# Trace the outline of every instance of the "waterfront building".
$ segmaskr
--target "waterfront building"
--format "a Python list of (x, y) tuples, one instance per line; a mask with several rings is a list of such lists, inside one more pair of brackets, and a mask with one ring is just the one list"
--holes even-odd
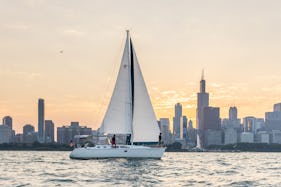
[(39, 99), (38, 102), (38, 140), (40, 143), (44, 143), (45, 141), (45, 134), (44, 132), (45, 128), (44, 121), (45, 123), (44, 116), (44, 99)]
[(274, 107), (274, 112), (281, 112), (281, 103), (277, 103), (275, 105), (274, 103), (273, 109)]
[(217, 107), (204, 107), (202, 111), (202, 119), (203, 129), (207, 130), (208, 129), (218, 130), (221, 129), (220, 111), (221, 110)]
[[(201, 114), (202, 120), (203, 130), (203, 138), (204, 142), (203, 147), (204, 148), (209, 145), (214, 145), (215, 141), (216, 143), (217, 141), (219, 146), (222, 142), (221, 122), (220, 117), (220, 111), (218, 107), (204, 107), (202, 111), (202, 116)], [(217, 137), (210, 137), (212, 136), (219, 136)], [(208, 132), (207, 132), (208, 130), (213, 130)], [(212, 142), (207, 142), (210, 141)]]
[(276, 103), (278, 104), (274, 104), (273, 109), (274, 109), (273, 112), (266, 112), (265, 115), (265, 126), (267, 130), (281, 130), (281, 103)]
[(281, 144), (281, 131), (279, 130), (272, 130), (272, 143), (276, 143)]
[(255, 134), (256, 134), (258, 130), (262, 129), (264, 126), (264, 119), (262, 118), (256, 118), (252, 116), (248, 116), (244, 118), (243, 119), (243, 126), (244, 132), (251, 132)]
[(241, 135), (241, 142), (244, 143), (254, 143), (254, 134), (251, 132), (242, 132)]
[(182, 138), (186, 140), (187, 140), (187, 126), (188, 120), (187, 116), (183, 116), (182, 119)]
[(48, 143), (53, 143), (54, 141), (54, 124), (52, 120), (45, 120), (45, 142)]
[(178, 102), (175, 106), (175, 115), (173, 119), (173, 133), (176, 139), (177, 138), (183, 138), (183, 124), (182, 109), (182, 105), (179, 103)]
[(37, 137), (33, 137), (35, 136), (35, 131), (34, 126), (33, 126), (29, 124), (25, 124), (27, 125), (23, 126), (23, 143), (32, 143), (36, 141), (37, 141)]
[(232, 128), (225, 128), (224, 131), (224, 143), (225, 145), (230, 144), (236, 144), (238, 141), (238, 134), (236, 129)]
[(79, 122), (71, 122), (71, 124), (70, 126), (66, 126), (58, 127), (57, 130), (57, 143), (64, 144), (69, 144), (69, 143), (74, 141), (74, 136), (77, 135), (92, 135), (92, 129), (85, 126), (79, 126)]
[(2, 119), (3, 125), (4, 125), (8, 126), (11, 130), (11, 134), (9, 135), (10, 139), (9, 142), (12, 143), (14, 142), (15, 132), (13, 129), (13, 121), (11, 117), (10, 116), (6, 116)]
[(11, 143), (11, 140), (12, 130), (9, 126), (5, 125), (0, 125), (0, 144), (5, 143)]
[(172, 136), (170, 130), (170, 123), (169, 118), (160, 118), (159, 122), (160, 126), (160, 130), (162, 134), (162, 140), (165, 145), (168, 145), (172, 143)]
[(21, 133), (17, 134), (16, 133), (14, 140), (15, 143), (23, 143), (23, 134), (19, 134)]
[(238, 115), (237, 109), (234, 105), (234, 107), (230, 107), (229, 110), (229, 120), (237, 120), (238, 118), (237, 119)]
[(205, 138), (204, 138), (205, 140), (204, 147), (207, 147), (211, 145), (221, 145), (222, 143), (222, 131), (219, 129), (209, 129), (205, 130)]
[(11, 117), (9, 116), (5, 116), (2, 121), (3, 121), (3, 125), (5, 125), (9, 126), (10, 129), (13, 129), (13, 121)]
[(200, 83), (200, 91), (201, 92), (197, 93), (197, 102), (196, 119), (197, 137), (197, 147), (199, 148), (203, 148), (204, 140), (204, 132), (203, 115), (202, 117), (203, 110), (204, 108), (209, 106), (209, 95), (206, 91), (206, 82), (204, 78), (204, 72), (202, 72), (202, 75)]
[(257, 135), (257, 141), (255, 142), (261, 143), (265, 143), (269, 144), (270, 142), (270, 134), (266, 131), (258, 131), (256, 137)]
[(188, 146), (193, 147), (196, 145), (197, 136), (197, 132), (195, 128), (193, 128), (193, 124), (192, 120), (189, 120), (187, 130), (187, 142)]
[(238, 131), (240, 131), (241, 127), (241, 119), (238, 118), (238, 112), (237, 107), (233, 106), (234, 107), (230, 107), (229, 110), (229, 117), (227, 122), (226, 127), (234, 128)]

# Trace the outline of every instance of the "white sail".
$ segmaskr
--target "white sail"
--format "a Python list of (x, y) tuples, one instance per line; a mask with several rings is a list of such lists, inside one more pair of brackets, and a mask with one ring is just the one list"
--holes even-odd
[(119, 71), (117, 79), (113, 93), (107, 110), (105, 115), (101, 129), (104, 134), (132, 134), (132, 101), (131, 86), (130, 53), (130, 40), (129, 33), (127, 33), (127, 38)]
[(133, 142), (157, 142), (158, 140), (158, 136), (160, 132), (155, 114), (153, 108), (147, 89), (145, 83), (137, 58), (137, 57), (134, 49), (132, 45), (131, 47), (133, 55), (134, 67), (134, 96), (133, 107), (134, 105), (133, 112)]

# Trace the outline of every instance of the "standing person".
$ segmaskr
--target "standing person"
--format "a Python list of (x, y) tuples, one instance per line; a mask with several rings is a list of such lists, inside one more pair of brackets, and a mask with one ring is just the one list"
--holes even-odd
[(130, 145), (131, 143), (131, 134), (128, 134), (126, 138), (126, 145)]
[(116, 141), (115, 134), (114, 134), (111, 140), (112, 146), (113, 147), (117, 148), (116, 147)]
[(161, 145), (162, 135), (162, 133), (160, 131), (159, 138), (159, 145)]

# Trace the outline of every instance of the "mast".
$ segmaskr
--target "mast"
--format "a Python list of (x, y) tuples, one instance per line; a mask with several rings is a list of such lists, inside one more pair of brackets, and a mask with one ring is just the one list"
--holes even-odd
[(126, 30), (128, 39), (129, 39), (129, 55), (130, 63), (129, 61), (130, 67), (131, 88), (130, 92), (131, 91), (131, 140), (130, 141), (131, 143), (132, 145), (133, 143), (133, 141), (132, 142), (133, 138), (133, 133), (134, 135), (133, 126), (133, 122), (134, 106), (134, 89), (135, 91), (134, 86), (134, 56), (133, 52), (132, 39), (131, 41), (129, 30)]

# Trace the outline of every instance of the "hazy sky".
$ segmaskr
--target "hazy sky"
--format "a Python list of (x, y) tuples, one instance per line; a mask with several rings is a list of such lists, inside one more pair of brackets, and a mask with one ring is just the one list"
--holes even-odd
[(281, 101), (281, 1), (267, 0), (207, 0), (203, 1), (199, 0), (190, 1), (186, 0), (129, 0), (125, 1), (89, 0), (80, 1), (74, 0), (47, 1), (43, 0), (0, 0), (0, 116), (11, 115), (14, 120), (14, 125), (17, 132), (21, 132), (24, 124), (31, 123), (37, 128), (37, 98), (45, 98), (46, 119), (52, 119), (56, 126), (68, 124), (72, 121), (78, 121), (95, 129), (100, 125), (112, 91), (121, 58), (126, 36), (125, 29), (130, 29), (136, 51), (156, 113), (158, 117), (172, 117), (174, 105), (178, 102), (183, 103), (184, 113), (195, 122), (196, 94), (199, 90), (199, 83), (202, 67), (206, 70), (207, 90), (210, 94), (210, 105), (221, 107), (221, 117), (227, 117), (229, 106), (237, 105), (240, 118), (249, 115), (264, 117), (264, 111), (272, 111), (272, 105)]

